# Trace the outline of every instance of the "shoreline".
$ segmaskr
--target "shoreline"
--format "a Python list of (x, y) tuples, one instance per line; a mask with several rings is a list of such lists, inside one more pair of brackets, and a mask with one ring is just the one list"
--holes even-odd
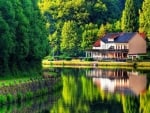
[[(55, 90), (59, 87), (60, 87), (60, 84), (56, 84), (60, 79), (58, 78), (44, 77), (42, 78), (37, 78), (28, 80), (25, 82), (26, 81), (21, 81), (18, 83), (15, 82), (14, 84), (10, 84), (6, 86), (7, 85), (0, 86), (0, 106), (3, 105), (15, 103), (21, 102), (38, 97), (43, 95), (52, 93)], [(13, 80), (12, 82), (14, 82)]]
[(96, 67), (101, 68), (105, 67), (120, 68), (135, 68), (139, 69), (137, 68), (142, 69), (140, 68), (146, 69), (150, 69), (150, 62), (143, 62), (145, 61), (141, 62), (106, 62), (90, 61), (81, 61), (77, 60), (65, 61), (66, 60), (53, 61), (43, 60), (42, 63), (43, 68), (54, 67), (77, 67), (82, 68), (86, 67), (84, 68), (89, 67), (89, 68), (92, 67)]

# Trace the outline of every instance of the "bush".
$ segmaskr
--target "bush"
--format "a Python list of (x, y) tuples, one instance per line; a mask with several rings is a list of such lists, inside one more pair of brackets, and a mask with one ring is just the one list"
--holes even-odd
[(59, 56), (55, 56), (54, 59), (57, 60), (67, 60), (68, 61), (72, 59), (71, 57), (65, 55), (61, 55)]
[(47, 56), (43, 59), (47, 60), (52, 61), (54, 60), (54, 57), (52, 56)]
[(63, 59), (69, 61), (73, 58), (70, 57), (66, 57)]
[(90, 57), (87, 57), (83, 60), (88, 61), (94, 61), (94, 59)]

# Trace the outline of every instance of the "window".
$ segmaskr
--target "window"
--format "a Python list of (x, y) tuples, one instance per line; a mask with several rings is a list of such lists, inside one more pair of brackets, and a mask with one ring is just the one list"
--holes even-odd
[(108, 38), (109, 43), (110, 42), (113, 42), (115, 40), (112, 38)]

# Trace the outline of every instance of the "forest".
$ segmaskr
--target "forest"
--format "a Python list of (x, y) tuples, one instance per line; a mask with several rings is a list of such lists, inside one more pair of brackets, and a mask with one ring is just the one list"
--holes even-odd
[(49, 38), (51, 50), (50, 53), (51, 56), (74, 57), (84, 56), (85, 52), (85, 50), (90, 49), (94, 41), (102, 37), (105, 33), (114, 32), (138, 32), (146, 34), (148, 38), (150, 35), (150, 21), (149, 23), (150, 17), (150, 13), (149, 15), (150, 7), (149, 9), (150, 3), (149, 5), (150, 0), (40, 0), (39, 4), (38, 4), (42, 14), (44, 15), (47, 21), (47, 24), (46, 24), (49, 28)]
[(46, 21), (42, 15), (38, 7), (38, 0), (0, 0), (0, 71), (1, 75), (6, 72), (9, 73), (13, 72), (12, 73), (16, 74), (17, 70), (27, 70), (33, 67), (39, 69), (41, 65), (41, 60), (44, 56), (48, 54), (49, 50), (48, 33), (48, 29), (46, 29)]
[(17, 69), (22, 70), (26, 70), (29, 68), (35, 67), (40, 68), (41, 64), (41, 60), (47, 55), (53, 56), (57, 56), (74, 57), (84, 56), (85, 50), (90, 49), (94, 41), (101, 37), (106, 33), (111, 32), (136, 32), (145, 33), (150, 38), (150, 0), (0, 0), (0, 69), (1, 73), (6, 72), (13, 71)]

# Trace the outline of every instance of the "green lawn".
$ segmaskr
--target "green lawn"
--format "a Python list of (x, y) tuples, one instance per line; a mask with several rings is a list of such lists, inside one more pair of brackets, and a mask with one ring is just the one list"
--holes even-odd
[(42, 79), (42, 76), (36, 76), (38, 77), (35, 76), (33, 77), (13, 77), (15, 78), (9, 77), (1, 77), (0, 80), (0, 87), (7, 86), (11, 86), (24, 83), (30, 82), (34, 80), (34, 81), (37, 80)]

